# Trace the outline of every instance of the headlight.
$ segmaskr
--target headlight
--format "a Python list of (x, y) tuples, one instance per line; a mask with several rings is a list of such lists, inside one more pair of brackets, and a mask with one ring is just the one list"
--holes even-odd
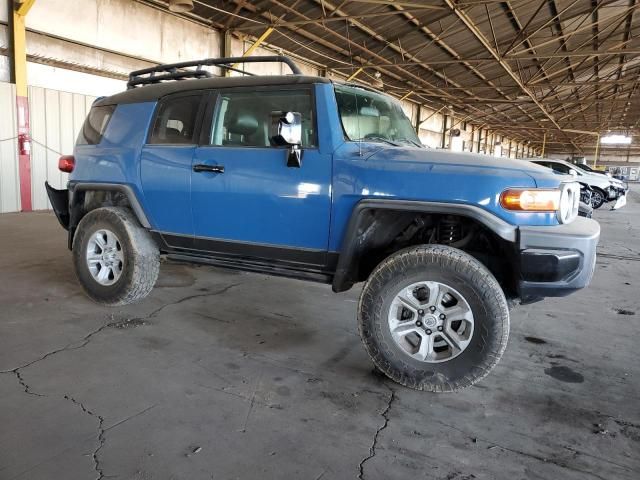
[(500, 197), (500, 203), (502, 207), (508, 210), (543, 212), (552, 212), (557, 211), (560, 205), (561, 189), (508, 189), (503, 192)]
[(578, 212), (580, 197), (580, 185), (576, 182), (562, 184), (559, 189), (509, 189), (504, 191), (500, 197), (500, 205), (507, 210), (531, 212), (555, 212), (559, 222), (564, 224), (572, 222), (577, 216)]

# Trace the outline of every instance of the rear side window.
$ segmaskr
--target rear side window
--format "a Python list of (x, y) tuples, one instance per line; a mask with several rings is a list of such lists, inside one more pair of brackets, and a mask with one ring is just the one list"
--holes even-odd
[(201, 95), (175, 97), (164, 100), (158, 108), (152, 132), (149, 138), (149, 144), (195, 144), (194, 137), (196, 126), (196, 120), (202, 97)]
[(82, 145), (95, 145), (99, 144), (116, 107), (115, 105), (110, 105), (108, 106), (102, 106), (92, 107), (84, 123), (78, 138), (77, 144)]

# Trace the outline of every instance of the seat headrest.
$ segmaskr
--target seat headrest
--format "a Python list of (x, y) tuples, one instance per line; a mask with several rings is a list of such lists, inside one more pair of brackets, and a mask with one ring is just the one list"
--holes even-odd
[(242, 113), (244, 114), (239, 114), (229, 123), (228, 127), (228, 132), (232, 134), (247, 135), (251, 135), (257, 131), (259, 126), (258, 120), (252, 115), (247, 113)]

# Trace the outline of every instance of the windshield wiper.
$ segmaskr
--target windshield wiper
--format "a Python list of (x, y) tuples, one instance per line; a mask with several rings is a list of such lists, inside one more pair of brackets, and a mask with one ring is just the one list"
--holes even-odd
[(397, 141), (406, 142), (411, 144), (415, 146), (420, 148), (424, 148), (425, 147), (421, 144), (413, 140), (406, 138), (402, 138), (398, 139), (394, 139)]

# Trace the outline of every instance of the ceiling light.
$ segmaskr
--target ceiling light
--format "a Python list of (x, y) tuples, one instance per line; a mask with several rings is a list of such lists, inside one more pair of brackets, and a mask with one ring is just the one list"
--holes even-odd
[(615, 135), (608, 135), (601, 138), (600, 143), (603, 144), (625, 144), (627, 145), (631, 143), (633, 137), (622, 135), (613, 134)]

